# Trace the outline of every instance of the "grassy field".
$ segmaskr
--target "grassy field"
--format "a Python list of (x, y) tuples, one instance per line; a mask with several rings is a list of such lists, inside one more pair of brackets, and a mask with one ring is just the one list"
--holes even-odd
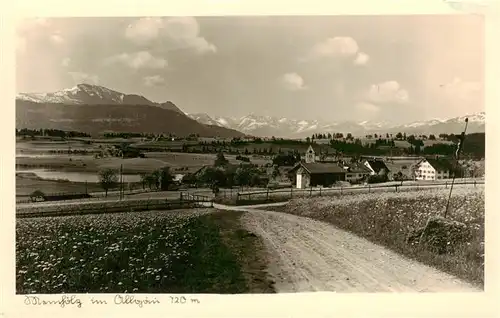
[[(213, 165), (216, 155), (211, 154), (172, 153), (168, 152), (162, 153), (155, 152), (151, 153), (145, 153), (146, 158), (130, 158), (126, 159), (118, 158), (108, 158), (96, 159), (91, 156), (79, 156), (74, 158), (65, 156), (49, 157), (16, 157), (16, 166), (20, 168), (38, 168), (55, 169), (60, 171), (89, 172), (96, 172), (102, 169), (107, 168), (120, 169), (120, 165), (123, 165), (123, 172), (127, 174), (144, 173), (151, 172), (166, 166), (172, 167), (173, 171), (182, 171), (193, 172), (206, 165)], [(259, 158), (254, 158), (250, 157), (251, 162), (255, 164), (262, 165), (270, 163), (270, 160)], [(241, 162), (235, 159), (235, 155), (225, 155), (230, 163), (237, 164)], [(179, 170), (184, 167), (187, 170)]]
[(273, 293), (273, 285), (266, 277), (264, 269), (266, 265), (261, 242), (257, 237), (241, 228), (240, 219), (242, 213), (200, 209), (198, 210), (154, 211), (150, 212), (18, 219), (16, 223), (16, 289), (18, 294), (33, 293), (221, 293)]
[(418, 245), (414, 246), (407, 244), (406, 239), (412, 231), (425, 225), (429, 217), (440, 215), (444, 212), (449, 189), (437, 189), (395, 193), (394, 192), (345, 195), (334, 200), (330, 198), (295, 199), (285, 206), (270, 208), (276, 210), (328, 222), (340, 228), (366, 238), (374, 243), (383, 245), (407, 256), (466, 280), (474, 284), (484, 286), (484, 216), (485, 212), (484, 193), (484, 187), (478, 188), (456, 188), (452, 197), (449, 219), (465, 223), (468, 229), (472, 231), (472, 237), (468, 242), (456, 244), (454, 252), (446, 254), (436, 254)]
[(94, 192), (103, 191), (102, 187), (99, 184), (91, 183), (86, 184), (81, 182), (57, 181), (53, 180), (45, 180), (34, 177), (24, 176), (26, 177), (20, 177), (16, 176), (16, 196), (29, 196), (33, 191), (40, 190), (46, 194), (65, 193), (86, 193), (86, 189), (89, 192)]

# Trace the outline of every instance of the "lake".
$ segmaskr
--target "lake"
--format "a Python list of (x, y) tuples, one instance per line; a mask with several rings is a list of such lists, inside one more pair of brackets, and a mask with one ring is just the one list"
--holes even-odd
[[(43, 179), (52, 180), (68, 180), (72, 182), (82, 182), (97, 183), (99, 182), (99, 178), (97, 173), (87, 172), (73, 172), (57, 171), (45, 169), (16, 169), (16, 172), (29, 172), (34, 174)], [(140, 174), (123, 174), (123, 180), (125, 183), (132, 182), (141, 182)]]

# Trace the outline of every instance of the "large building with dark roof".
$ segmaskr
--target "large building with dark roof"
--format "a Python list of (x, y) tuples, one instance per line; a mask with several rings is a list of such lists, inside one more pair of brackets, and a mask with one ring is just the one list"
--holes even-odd
[(316, 162), (317, 157), (311, 145), (306, 152), (304, 161), (299, 162), (295, 167), (290, 170), (291, 174), (295, 175), (296, 188), (303, 188), (319, 186), (323, 186), (328, 187), (334, 185), (337, 181), (346, 181), (346, 170), (344, 169), (336, 163)]

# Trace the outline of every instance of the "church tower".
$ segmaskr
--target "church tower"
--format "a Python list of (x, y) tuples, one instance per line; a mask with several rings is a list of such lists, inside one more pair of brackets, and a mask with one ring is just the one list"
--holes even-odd
[(315, 161), (315, 153), (311, 145), (310, 145), (306, 152), (305, 157), (305, 162), (308, 163), (314, 163)]

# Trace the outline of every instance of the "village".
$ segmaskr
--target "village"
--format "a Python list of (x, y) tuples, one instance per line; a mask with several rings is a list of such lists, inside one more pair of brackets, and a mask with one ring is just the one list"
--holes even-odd
[[(262, 304), (266, 294), (330, 293), (335, 298), (341, 293), (469, 293), (485, 291), (486, 133), (484, 62), (484, 20), (474, 15), (351, 15), (209, 16), (99, 17), (19, 19), (16, 32), (15, 131), (15, 176), (2, 184), (15, 186), (15, 193), (7, 193), (3, 209), (13, 222), (5, 222), (14, 268), (9, 271), (12, 304), (59, 306), (61, 302), (50, 298), (76, 294), (84, 304), (111, 304), (120, 294), (129, 295), (137, 307), (150, 294), (163, 305), (188, 303), (217, 316), (206, 304), (222, 311), (229, 303), (215, 299), (228, 295), (234, 308), (243, 311), (235, 295), (260, 294), (250, 306), (260, 314), (245, 312), (249, 316), (268, 317), (279, 313)], [(334, 305), (298, 302), (309, 316), (313, 309), (343, 309)], [(455, 316), (477, 307), (462, 301), (464, 309), (441, 302)], [(364, 317), (368, 308), (344, 303), (344, 309), (359, 309)], [(394, 301), (389, 299), (384, 315), (395, 310)], [(431, 314), (439, 314), (434, 305), (421, 306)], [(286, 299), (279, 308), (291, 308)]]

